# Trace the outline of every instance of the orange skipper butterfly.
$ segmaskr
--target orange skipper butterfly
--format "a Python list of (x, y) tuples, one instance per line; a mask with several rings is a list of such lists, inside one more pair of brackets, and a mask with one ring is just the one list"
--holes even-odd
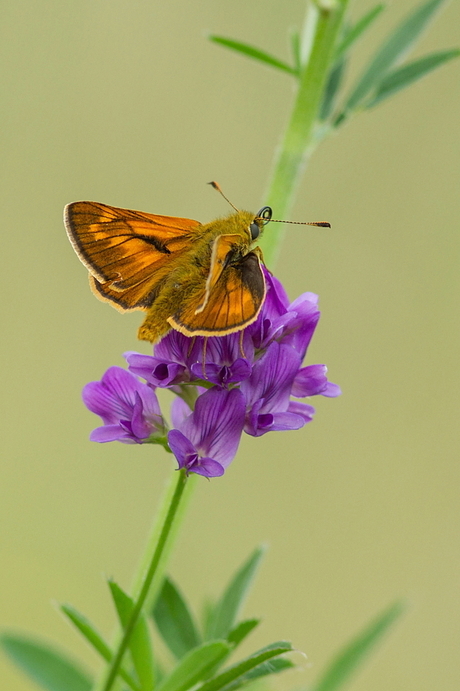
[[(221, 336), (241, 330), (256, 320), (265, 298), (266, 286), (261, 264), (262, 258), (261, 249), (253, 246), (272, 216), (272, 209), (266, 205), (256, 214), (235, 209), (235, 213), (205, 224), (189, 219), (157, 215), (114, 207), (95, 202), (79, 201), (66, 205), (64, 213), (64, 221), (69, 238), (79, 258), (88, 270), (91, 290), (99, 299), (109, 302), (120, 311), (141, 310), (148, 312), (138, 332), (139, 339), (156, 342), (172, 328), (187, 336)], [(330, 226), (326, 223), (313, 223), (309, 225)], [(218, 183), (210, 183), (221, 193)]]

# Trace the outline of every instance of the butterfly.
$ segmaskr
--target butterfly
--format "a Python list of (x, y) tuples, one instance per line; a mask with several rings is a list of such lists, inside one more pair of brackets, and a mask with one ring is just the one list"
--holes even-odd
[(256, 320), (265, 298), (266, 286), (261, 264), (262, 256), (260, 249), (253, 246), (273, 212), (266, 205), (256, 214), (243, 210), (205, 224), (190, 219), (158, 215), (114, 207), (95, 202), (78, 201), (67, 205), (64, 212), (64, 221), (69, 238), (78, 256), (89, 272), (90, 288), (99, 299), (109, 302), (120, 311), (142, 310), (147, 313), (138, 333), (139, 339), (156, 342), (172, 328), (187, 336), (220, 336), (239, 331)]
[[(69, 204), (64, 209), (64, 221), (69, 238), (79, 258), (88, 270), (91, 290), (100, 300), (108, 302), (121, 311), (144, 310), (147, 314), (138, 332), (139, 339), (155, 343), (172, 328), (187, 336), (221, 336), (240, 331), (257, 319), (266, 295), (266, 284), (262, 267), (262, 253), (259, 247), (253, 246), (272, 217), (272, 209), (265, 205), (257, 214), (238, 210), (225, 196), (217, 183), (212, 184), (236, 211), (231, 215), (203, 224), (191, 219), (158, 215), (115, 207), (96, 202), (80, 201)], [(318, 222), (305, 224), (330, 227), (329, 223)]]

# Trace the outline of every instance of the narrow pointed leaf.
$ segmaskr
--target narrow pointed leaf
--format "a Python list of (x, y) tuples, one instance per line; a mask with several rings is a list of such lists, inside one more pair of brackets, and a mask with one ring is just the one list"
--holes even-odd
[[(149, 691), (153, 688), (155, 683), (154, 664), (151, 640), (147, 622), (145, 615), (141, 614), (132, 633), (129, 646), (134, 666), (142, 689)], [(132, 598), (125, 593), (113, 580), (108, 582), (121, 625), (124, 627), (128, 624), (134, 604)]]
[(261, 677), (279, 673), (295, 666), (291, 661), (285, 658), (279, 657), (271, 660), (268, 660), (260, 664), (244, 675), (233, 682), (221, 688), (220, 691), (234, 691), (244, 685), (252, 682)]
[(399, 25), (395, 31), (377, 52), (352, 92), (345, 106), (345, 111), (350, 110), (362, 103), (369, 93), (381, 80), (391, 67), (401, 60), (413, 45), (429, 22), (445, 0), (431, 0), (418, 7)]
[(336, 96), (342, 82), (346, 63), (345, 59), (340, 59), (332, 69), (329, 75), (324, 92), (322, 104), (320, 110), (320, 119), (324, 121), (328, 118), (333, 109)]
[(235, 627), (230, 631), (227, 637), (228, 642), (232, 643), (236, 646), (240, 644), (249, 634), (260, 622), (260, 619), (254, 619), (245, 620), (241, 622)]
[(285, 641), (281, 641), (272, 644), (255, 653), (241, 662), (237, 663), (218, 675), (203, 684), (198, 691), (218, 691), (231, 684), (235, 684), (245, 677), (247, 674), (259, 665), (270, 659), (276, 658), (283, 654), (293, 650), (291, 644)]
[(172, 581), (168, 578), (166, 578), (159, 596), (153, 611), (153, 617), (160, 633), (164, 641), (176, 658), (180, 659), (190, 650), (201, 644), (201, 638), (198, 632), (192, 616), (186, 603), (180, 592)]
[(403, 602), (396, 602), (379, 616), (355, 638), (341, 650), (326, 669), (318, 683), (314, 685), (311, 691), (335, 691), (343, 686), (355, 670), (364, 660), (373, 647), (379, 642), (383, 635), (400, 616), (404, 610)]
[(262, 663), (249, 672), (245, 677), (248, 682), (260, 677), (278, 673), (295, 667), (294, 663), (290, 660), (282, 657), (278, 657)]
[(202, 628), (204, 632), (210, 631), (213, 619), (216, 603), (207, 597), (203, 604), (202, 617), (201, 616), (202, 624)]
[(245, 675), (239, 677), (232, 682), (227, 684), (219, 689), (219, 691), (234, 691), (265, 676), (282, 672), (295, 666), (292, 662), (284, 658), (280, 657), (261, 663)]
[(336, 60), (347, 51), (363, 34), (372, 24), (375, 20), (385, 8), (385, 4), (378, 4), (361, 18), (358, 22), (348, 29), (345, 33), (337, 48), (336, 55)]
[(460, 50), (453, 50), (443, 51), (431, 54), (391, 72), (387, 74), (378, 87), (375, 97), (367, 106), (369, 108), (374, 106), (386, 98), (405, 88), (415, 81), (421, 78), (446, 62), (456, 57), (460, 57)]
[(170, 674), (165, 677), (157, 688), (157, 691), (185, 691), (212, 674), (218, 664), (225, 659), (231, 650), (231, 646), (226, 641), (214, 641), (205, 643), (186, 654), (180, 661)]
[(272, 55), (253, 46), (237, 41), (223, 37), (210, 34), (209, 39), (214, 42), (228, 48), (241, 53), (249, 57), (260, 61), (273, 67), (294, 75), (296, 74), (296, 70), (288, 64)]
[(207, 634), (207, 639), (226, 638), (229, 632), (233, 627), (256, 572), (257, 568), (265, 550), (263, 547), (258, 547), (241, 568), (235, 575), (215, 607), (209, 622), (209, 628)]
[(3, 649), (14, 663), (36, 683), (48, 691), (91, 691), (93, 682), (88, 674), (63, 654), (43, 643), (19, 636), (5, 634), (0, 637), (0, 642)]
[[(112, 659), (112, 653), (108, 645), (90, 621), (70, 605), (61, 605), (60, 609), (69, 619), (98, 653), (108, 662)], [(120, 671), (120, 675), (133, 691), (139, 691), (139, 687), (136, 681), (123, 667)]]
[(301, 44), (299, 31), (295, 30), (292, 30), (290, 37), (291, 50), (294, 66), (295, 73), (298, 75), (300, 74), (301, 66)]

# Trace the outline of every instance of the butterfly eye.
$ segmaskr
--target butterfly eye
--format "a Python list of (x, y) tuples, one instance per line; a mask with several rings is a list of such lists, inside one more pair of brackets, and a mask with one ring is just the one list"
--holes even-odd
[(264, 225), (270, 221), (272, 217), (272, 211), (271, 207), (267, 206), (266, 206), (259, 210), (257, 217), (263, 219), (263, 225)]
[(253, 241), (257, 239), (259, 237), (260, 233), (260, 229), (256, 222), (254, 222), (250, 224), (251, 241), (252, 240)]
[(253, 223), (250, 224), (250, 229), (252, 242), (259, 237), (261, 229), (259, 224), (255, 222), (257, 218), (258, 221), (262, 220), (262, 225), (266, 225), (270, 220), (272, 216), (272, 210), (269, 206), (265, 206), (257, 213), (256, 218)]

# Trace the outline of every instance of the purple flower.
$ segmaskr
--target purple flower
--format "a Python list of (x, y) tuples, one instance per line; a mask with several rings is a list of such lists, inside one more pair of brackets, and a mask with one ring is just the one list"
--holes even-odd
[(198, 362), (200, 350), (198, 339), (191, 339), (172, 329), (159, 343), (154, 346), (154, 356), (144, 355), (131, 351), (124, 354), (131, 372), (141, 377), (154, 386), (165, 388), (188, 382), (193, 378), (190, 368), (194, 362)]
[(269, 346), (264, 356), (258, 360), (254, 366), (251, 377), (241, 384), (241, 390), (245, 397), (247, 409), (245, 431), (252, 436), (260, 436), (269, 431), (293, 430), (301, 428), (312, 419), (314, 412), (312, 406), (298, 402), (291, 402), (290, 398), (293, 385), (301, 363), (301, 359), (299, 355), (290, 345), (280, 344), (274, 341)]
[(104, 425), (93, 430), (90, 436), (91, 441), (105, 442), (118, 440), (127, 443), (141, 443), (165, 436), (166, 430), (157, 398), (152, 388), (140, 382), (134, 375), (119, 367), (114, 366), (107, 370), (100, 381), (90, 382), (84, 388), (82, 394), (83, 400), (87, 408), (101, 417)]
[[(201, 360), (192, 365), (191, 370), (195, 377), (199, 379), (204, 379), (223, 387), (240, 382), (250, 376), (254, 357), (254, 345), (249, 333), (245, 331), (220, 337), (208, 337), (205, 347), (203, 338)], [(205, 359), (203, 366), (203, 355)]]
[(172, 329), (155, 347), (153, 356), (144, 355), (131, 351), (124, 354), (132, 373), (143, 378), (153, 386), (165, 388), (204, 379), (224, 387), (241, 381), (249, 376), (254, 355), (254, 346), (250, 334), (246, 331), (220, 337), (198, 338), (189, 338)]
[(192, 472), (208, 477), (221, 476), (235, 455), (238, 447), (244, 423), (245, 413), (245, 401), (242, 393), (238, 389), (227, 390), (214, 387), (198, 397), (193, 412), (184, 418), (185, 409), (182, 404), (180, 412), (176, 410), (176, 421), (179, 427), (168, 432), (168, 443), (178, 462), (179, 468), (185, 468), (187, 473)]
[(318, 308), (318, 296), (309, 292), (303, 294), (292, 303), (290, 303), (283, 286), (278, 280), (265, 269), (265, 276), (267, 284), (267, 295), (264, 305), (256, 322), (248, 328), (251, 332), (255, 346), (259, 349), (265, 349), (274, 340), (292, 345), (303, 359), (314, 332), (320, 316)]
[[(340, 394), (340, 388), (327, 380), (327, 367), (322, 364), (301, 366), (319, 320), (318, 297), (312, 293), (304, 293), (291, 303), (281, 283), (264, 268), (267, 287), (267, 295), (257, 320), (243, 331), (221, 337), (189, 338), (172, 329), (154, 348), (152, 356), (129, 351), (125, 355), (130, 372), (115, 367), (108, 370), (100, 382), (94, 382), (86, 386), (83, 394), (86, 405), (103, 418), (104, 426), (94, 430), (90, 438), (95, 441), (154, 442), (162, 444), (175, 455), (180, 469), (210, 477), (222, 475), (236, 453), (242, 431), (257, 438), (267, 432), (299, 429), (312, 420), (315, 410), (307, 403), (292, 399), (321, 395), (332, 398)], [(168, 388), (177, 395), (171, 409), (173, 428), (166, 437), (166, 429), (154, 391), (156, 387)], [(140, 383), (137, 376), (145, 380), (147, 384)]]
[(296, 397), (305, 397), (320, 394), (327, 397), (335, 397), (342, 393), (339, 386), (328, 381), (326, 376), (327, 368), (325, 365), (310, 365), (299, 370), (294, 379), (291, 394)]

